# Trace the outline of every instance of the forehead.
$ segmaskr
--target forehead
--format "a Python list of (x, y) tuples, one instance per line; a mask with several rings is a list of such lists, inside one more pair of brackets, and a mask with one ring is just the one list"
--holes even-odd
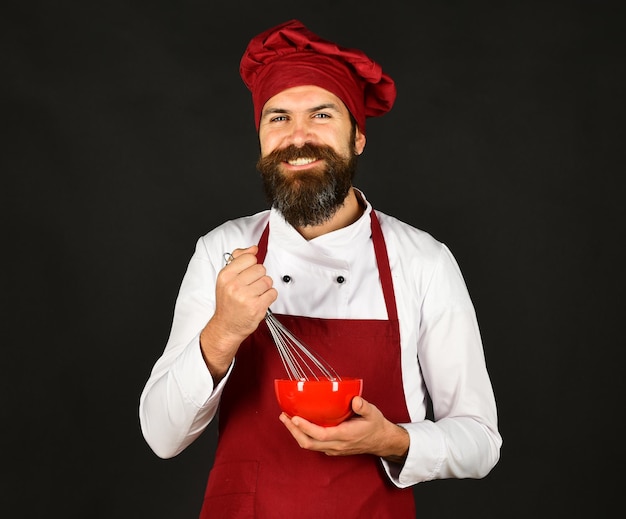
[(340, 113), (348, 113), (347, 108), (340, 98), (331, 92), (318, 86), (312, 85), (306, 85), (288, 88), (271, 97), (265, 104), (262, 112), (277, 110), (297, 111), (304, 110), (310, 110), (320, 106), (327, 106), (335, 109)]

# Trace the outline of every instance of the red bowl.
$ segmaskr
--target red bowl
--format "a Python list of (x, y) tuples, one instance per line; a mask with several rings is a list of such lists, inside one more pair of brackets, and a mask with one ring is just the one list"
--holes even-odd
[(276, 379), (274, 383), (275, 393), (280, 407), (288, 416), (299, 416), (321, 426), (333, 426), (337, 425), (352, 415), (351, 401), (354, 397), (362, 395), (363, 380), (358, 378), (344, 378), (340, 380), (294, 380)]

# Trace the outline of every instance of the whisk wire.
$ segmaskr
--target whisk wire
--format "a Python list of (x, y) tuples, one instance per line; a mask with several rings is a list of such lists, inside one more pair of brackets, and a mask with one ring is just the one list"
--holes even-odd
[(329, 364), (311, 350), (276, 318), (272, 312), (268, 309), (265, 319), (276, 346), (284, 366), (291, 380), (304, 380), (325, 378), (331, 380), (341, 380), (341, 378)]

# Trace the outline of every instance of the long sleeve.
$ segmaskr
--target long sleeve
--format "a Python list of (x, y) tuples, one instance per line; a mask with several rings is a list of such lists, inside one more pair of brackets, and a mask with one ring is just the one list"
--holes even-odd
[[(413, 317), (405, 311), (413, 305), (405, 305), (400, 318), (404, 321), (403, 332), (406, 338), (404, 348), (411, 352), (403, 366), (404, 376), (412, 379), (405, 382), (408, 398), (407, 403), (415, 417), (413, 422), (402, 425), (409, 431), (410, 447), (407, 459), (402, 469), (385, 463), (389, 475), (398, 486), (404, 487), (428, 480), (450, 478), (482, 478), (498, 463), (502, 440), (497, 427), (497, 416), (495, 399), (487, 369), (475, 311), (459, 268), (449, 249), (444, 244), (436, 244), (439, 253), (430, 262), (417, 255), (403, 267), (411, 271), (407, 290), (401, 289), (402, 297), (410, 297), (410, 291), (417, 295)], [(424, 418), (426, 397), (431, 399), (434, 418), (430, 420)], [(417, 364), (414, 363), (411, 344), (416, 344)], [(410, 385), (421, 378), (419, 387)]]
[(200, 333), (215, 311), (215, 285), (218, 272), (224, 265), (224, 253), (239, 247), (246, 247), (256, 243), (268, 217), (268, 210), (252, 216), (226, 222), (199, 238), (182, 281), (176, 301), (170, 334), (163, 352), (154, 365), (140, 397), (139, 406), (139, 416), (142, 432), (147, 443), (159, 457), (168, 458), (176, 456), (194, 441), (206, 428), (216, 415), (223, 389), (229, 379), (234, 363), (219, 384), (214, 388), (213, 380), (202, 356), (199, 340)]
[(168, 458), (178, 454), (198, 437), (214, 417), (217, 409), (222, 388), (228, 376), (216, 387), (202, 357), (199, 342), (199, 333), (213, 313), (214, 303), (213, 297), (216, 272), (209, 259), (202, 240), (199, 240), (182, 282), (176, 303), (170, 336), (162, 356), (156, 362), (140, 398), (139, 412), (141, 428), (146, 441), (158, 456)]

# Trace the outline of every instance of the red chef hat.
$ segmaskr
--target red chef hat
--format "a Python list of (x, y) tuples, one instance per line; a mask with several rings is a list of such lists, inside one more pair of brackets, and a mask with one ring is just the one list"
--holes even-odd
[(360, 129), (364, 134), (366, 117), (382, 115), (390, 110), (396, 98), (396, 89), (393, 80), (383, 72), (381, 66), (359, 50), (341, 47), (336, 44), (321, 38), (309, 30), (299, 20), (292, 20), (265, 31), (251, 39), (240, 62), (240, 75), (252, 94), (256, 127), (258, 131), (262, 108), (271, 97), (288, 88), (305, 85), (315, 85), (330, 91), (342, 100), (357, 122)]

